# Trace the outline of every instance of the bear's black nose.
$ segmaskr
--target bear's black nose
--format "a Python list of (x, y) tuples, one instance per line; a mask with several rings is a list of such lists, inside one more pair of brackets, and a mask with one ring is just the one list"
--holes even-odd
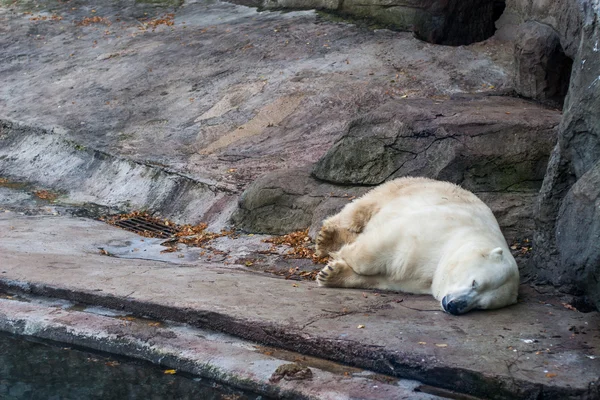
[(462, 313), (466, 307), (467, 306), (467, 302), (463, 300), (459, 300), (455, 299), (448, 301), (448, 296), (444, 296), (442, 300), (442, 306), (444, 310), (445, 311), (453, 315), (458, 315)]

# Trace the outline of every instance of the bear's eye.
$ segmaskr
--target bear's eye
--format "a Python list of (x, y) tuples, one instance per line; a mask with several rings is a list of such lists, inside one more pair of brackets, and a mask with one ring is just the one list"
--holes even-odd
[(475, 279), (474, 281), (473, 279), (472, 284), (472, 288), (475, 289), (479, 286), (478, 285)]

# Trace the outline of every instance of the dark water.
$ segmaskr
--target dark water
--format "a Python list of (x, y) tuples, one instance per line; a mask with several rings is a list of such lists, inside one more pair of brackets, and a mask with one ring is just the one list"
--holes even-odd
[(165, 369), (151, 364), (86, 352), (76, 349), (59, 347), (46, 343), (36, 342), (0, 333), (0, 399), (7, 400), (39, 399), (44, 400), (85, 400), (89, 399), (116, 400), (136, 399), (153, 400), (189, 399), (210, 400), (266, 400), (265, 397), (225, 387), (213, 382), (179, 374), (171, 375), (163, 373)]

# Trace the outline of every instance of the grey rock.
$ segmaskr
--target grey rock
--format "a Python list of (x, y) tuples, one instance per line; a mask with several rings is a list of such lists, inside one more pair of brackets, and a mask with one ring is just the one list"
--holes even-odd
[(557, 32), (560, 38), (560, 41), (566, 55), (571, 58), (575, 57), (578, 50), (581, 33), (583, 10), (590, 5), (590, 0), (538, 0), (534, 1), (526, 0), (507, 0), (505, 10), (496, 22), (497, 31), (495, 36), (510, 40), (514, 40), (519, 38), (519, 25), (528, 21), (532, 21), (549, 26)]
[(239, 207), (232, 216), (231, 221), (236, 228), (255, 233), (283, 234), (312, 227), (313, 235), (320, 225), (322, 219), (337, 212), (354, 196), (359, 195), (365, 192), (366, 188), (346, 188), (316, 181), (311, 177), (309, 168), (296, 168), (298, 169), (282, 170), (266, 174), (254, 181), (243, 193), (239, 201)]
[(537, 191), (541, 185), (549, 154), (556, 139), (555, 131), (561, 115), (557, 112), (520, 99), (504, 97), (466, 97), (454, 100), (440, 101), (422, 99), (391, 101), (366, 116), (352, 121), (345, 134), (314, 167), (313, 174), (318, 179), (338, 184), (351, 185), (375, 185), (400, 176), (423, 176), (455, 182), (474, 192), (524, 192)]
[(517, 93), (525, 97), (543, 101), (552, 101), (561, 103), (567, 92), (572, 64), (572, 60), (564, 54), (558, 33), (551, 27), (534, 21), (530, 21), (520, 26), (515, 45), (515, 65), (516, 69), (515, 86)]
[(559, 212), (556, 233), (556, 241), (560, 257), (559, 267), (556, 271), (555, 283), (573, 285), (575, 294), (580, 290), (588, 294), (597, 307), (600, 306), (600, 162), (598, 162), (572, 186), (562, 202)]
[[(576, 237), (586, 237), (593, 238), (597, 231), (596, 223), (598, 216), (590, 211), (591, 204), (596, 193), (590, 185), (597, 181), (595, 169), (600, 158), (600, 87), (600, 52), (597, 47), (600, 40), (600, 15), (597, 1), (584, 2), (583, 25), (578, 52), (575, 60), (568, 94), (565, 101), (564, 114), (559, 131), (559, 139), (547, 172), (535, 212), (536, 230), (536, 245), (533, 261), (532, 271), (539, 281), (549, 282), (566, 292), (577, 294), (585, 293), (596, 301), (596, 307), (600, 306), (598, 287), (586, 282), (594, 267), (589, 263), (597, 262), (599, 249), (591, 245), (576, 258), (573, 252), (578, 248), (566, 232), (572, 232), (576, 225), (578, 231)], [(586, 217), (579, 219), (575, 216), (579, 209)]]
[(309, 9), (332, 10), (337, 10), (340, 5), (340, 0), (264, 0), (261, 5), (263, 8), (270, 9), (291, 9), (302, 10)]
[[(332, 11), (353, 17), (364, 18), (372, 21), (379, 25), (402, 31), (413, 31), (418, 38), (435, 44), (459, 45), (468, 44), (484, 40), (492, 36), (495, 30), (494, 23), (494, 1), (462, 0), (443, 1), (439, 0), (300, 0), (263, 0), (262, 7), (269, 9), (318, 9)], [(240, 3), (248, 3), (248, 0), (235, 0)]]

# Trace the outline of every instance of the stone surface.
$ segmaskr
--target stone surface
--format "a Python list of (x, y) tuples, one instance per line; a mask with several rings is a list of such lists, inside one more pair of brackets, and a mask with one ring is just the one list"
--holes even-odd
[(354, 196), (364, 194), (367, 189), (356, 187), (344, 187), (316, 181), (311, 177), (309, 168), (300, 168), (274, 172), (260, 177), (247, 188), (240, 198), (238, 208), (232, 216), (232, 222), (235, 227), (249, 232), (276, 234), (283, 234), (311, 227), (311, 236), (314, 236), (324, 218), (337, 212)]
[(215, 230), (222, 228), (236, 204), (237, 190), (234, 186), (205, 179), (195, 179), (171, 169), (122, 158), (83, 146), (71, 140), (58, 129), (53, 130), (37, 129), (6, 121), (0, 121), (0, 176), (6, 179), (12, 179), (51, 189), (70, 202), (82, 204), (88, 203), (100, 204), (116, 211), (151, 210), (177, 222), (205, 221)]
[(554, 281), (568, 285), (575, 285), (577, 289), (589, 295), (595, 304), (600, 305), (600, 160), (572, 186), (562, 202), (557, 218), (556, 237), (557, 248), (560, 255), (560, 269), (556, 271), (557, 275)]
[(423, 176), (455, 182), (474, 192), (497, 191), (520, 191), (537, 190), (541, 184), (549, 155), (556, 139), (556, 129), (560, 120), (560, 113), (519, 99), (504, 97), (466, 97), (441, 101), (422, 99), (392, 101), (382, 106), (373, 112), (350, 123), (345, 133), (314, 167), (313, 174), (316, 178), (333, 183), (348, 185), (376, 185), (392, 178), (409, 175)]
[[(494, 34), (495, 1), (459, 0), (444, 1), (436, 0), (320, 0), (263, 0), (262, 7), (269, 9), (317, 9), (330, 11), (344, 15), (368, 20), (378, 25), (393, 29), (414, 32), (417, 37), (430, 43), (452, 45), (464, 45), (485, 40)], [(237, 2), (246, 4), (246, 0), (238, 0)]]
[[(181, 221), (195, 222), (208, 217), (215, 230), (226, 223), (241, 192), (257, 177), (272, 171), (305, 167), (317, 161), (339, 136), (349, 121), (393, 98), (447, 96), (453, 93), (512, 90), (511, 47), (499, 44), (458, 47), (435, 47), (413, 38), (411, 34), (381, 30), (374, 31), (344, 23), (327, 22), (313, 12), (260, 12), (251, 8), (220, 2), (174, 2), (101, 1), (94, 2), (94, 14), (88, 3), (67, 4), (53, 1), (35, 4), (28, 2), (0, 3), (0, 73), (3, 78), (0, 93), (0, 118), (6, 126), (16, 124), (23, 128), (1, 140), (0, 170), (14, 181), (35, 181), (46, 189), (57, 189), (74, 203), (85, 201), (118, 208), (148, 208)], [(153, 25), (172, 12), (172, 25)], [(157, 191), (156, 199), (147, 193)], [(97, 17), (101, 22), (88, 22)]]
[[(600, 159), (600, 116), (597, 110), (600, 109), (600, 52), (598, 43), (600, 42), (600, 6), (598, 1), (590, 1), (583, 9), (583, 24), (578, 52), (574, 62), (573, 72), (564, 108), (564, 115), (560, 126), (558, 143), (553, 153), (536, 208), (536, 232), (535, 236), (536, 248), (530, 273), (540, 281), (546, 281), (558, 286), (560, 290), (578, 294), (585, 293), (595, 300), (596, 307), (600, 306), (597, 286), (593, 281), (583, 284), (584, 275), (591, 274), (592, 279), (597, 276), (599, 265), (594, 263), (598, 256), (598, 247), (591, 247), (585, 252), (586, 258), (573, 257), (573, 253), (578, 247), (560, 231), (560, 227), (573, 227), (576, 223), (584, 221), (576, 216), (576, 210), (587, 210), (593, 201), (595, 191), (589, 188), (590, 182), (594, 182), (596, 172), (591, 171)], [(579, 235), (592, 238), (597, 235), (597, 226), (594, 219), (578, 225)], [(588, 201), (582, 203), (582, 193), (587, 193)], [(586, 215), (592, 218), (594, 214), (586, 211)]]
[(506, 8), (496, 23), (497, 29), (496, 36), (504, 39), (513, 40), (518, 39), (519, 29), (519, 25), (528, 21), (532, 21), (549, 26), (557, 32), (560, 38), (561, 45), (566, 55), (571, 58), (574, 58), (579, 47), (583, 13), (583, 9), (591, 7), (593, 1), (585, 0), (538, 0), (534, 1), (526, 0), (505, 0)]
[(515, 89), (519, 95), (542, 101), (549, 101), (561, 104), (567, 92), (571, 72), (572, 60), (565, 55), (560, 42), (560, 38), (557, 32), (549, 26), (534, 21), (530, 21), (520, 26), (515, 45), (515, 65), (516, 69), (515, 80)]
[[(108, 257), (97, 251), (115, 237), (136, 236), (96, 221), (58, 216), (22, 216), (11, 212), (0, 214), (0, 251), (4, 257), (0, 271), (0, 288), (34, 296), (45, 296), (128, 312), (156, 320), (167, 320), (190, 324), (194, 327), (231, 334), (247, 340), (336, 361), (396, 377), (415, 379), (427, 384), (486, 398), (499, 399), (578, 398), (597, 399), (600, 337), (598, 312), (584, 314), (564, 307), (558, 299), (541, 296), (522, 285), (520, 302), (514, 306), (499, 310), (472, 313), (459, 317), (443, 313), (433, 297), (384, 292), (318, 288), (313, 281), (292, 281), (250, 272), (218, 262), (192, 261), (181, 264), (133, 258)], [(155, 340), (162, 345), (160, 337), (131, 329), (119, 319), (122, 330), (98, 343), (108, 349), (136, 350), (144, 341)], [(272, 362), (272, 368), (245, 367), (236, 373), (260, 371), (258, 378), (267, 379), (282, 362)], [(92, 335), (96, 326), (84, 325), (83, 345), (99, 345)], [(203, 360), (203, 347), (194, 345), (180, 356)], [(60, 310), (54, 315), (66, 324), (76, 324), (82, 318), (62, 314)], [(120, 332), (133, 334), (132, 347), (123, 347), (118, 339)], [(212, 357), (212, 362), (223, 369), (226, 360)], [(173, 339), (173, 352), (178, 352), (181, 335)], [(30, 331), (40, 335), (54, 334), (41, 328)], [(303, 382), (285, 381), (292, 387)], [(235, 251), (238, 245), (232, 241), (229, 248)], [(288, 260), (292, 267), (298, 261)], [(155, 355), (150, 348), (145, 354)]]

